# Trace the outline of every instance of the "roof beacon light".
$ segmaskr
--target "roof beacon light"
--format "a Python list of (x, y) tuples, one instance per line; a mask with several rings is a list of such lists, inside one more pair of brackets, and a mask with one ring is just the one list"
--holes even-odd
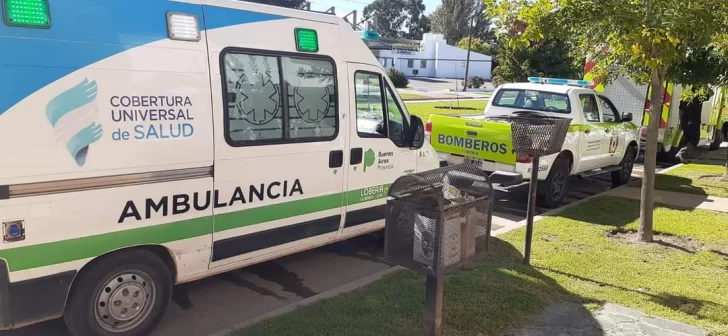
[(532, 83), (548, 84), (561, 85), (567, 85), (583, 87), (588, 87), (593, 86), (593, 82), (584, 80), (576, 80), (564, 79), (554, 78), (532, 77), (528, 77), (528, 81)]

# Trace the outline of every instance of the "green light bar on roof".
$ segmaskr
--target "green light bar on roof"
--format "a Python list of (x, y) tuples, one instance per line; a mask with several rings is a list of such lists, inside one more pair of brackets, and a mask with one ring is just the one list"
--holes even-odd
[(296, 47), (298, 51), (305, 52), (311, 52), (315, 53), (319, 51), (319, 46), (318, 41), (317, 34), (316, 30), (311, 29), (297, 28), (295, 31)]
[(3, 2), (4, 20), (7, 25), (12, 26), (27, 27), (42, 28), (46, 28), (50, 27), (50, 17), (48, 0), (2, 0)]

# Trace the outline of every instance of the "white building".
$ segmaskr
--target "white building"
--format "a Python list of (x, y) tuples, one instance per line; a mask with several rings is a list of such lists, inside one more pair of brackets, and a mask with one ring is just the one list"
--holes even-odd
[[(460, 79), (464, 78), (467, 50), (448, 45), (442, 34), (426, 33), (418, 46), (403, 47), (399, 44), (391, 45), (391, 49), (381, 47), (388, 45), (384, 39), (375, 47), (370, 44), (372, 51), (386, 69), (394, 67), (403, 72), (410, 77), (426, 77)], [(491, 68), (492, 60), (491, 56), (470, 51), (470, 58), (469, 77), (478, 76), (487, 80), (491, 80)]]

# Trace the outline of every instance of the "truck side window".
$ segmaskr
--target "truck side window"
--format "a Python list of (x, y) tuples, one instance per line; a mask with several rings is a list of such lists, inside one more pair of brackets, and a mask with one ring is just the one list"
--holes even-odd
[(383, 99), (381, 76), (370, 73), (357, 72), (355, 75), (355, 89), (357, 122), (357, 132), (360, 137), (374, 137), (383, 138), (387, 136), (386, 129), (385, 111)]
[(225, 100), (227, 107), (225, 122), (226, 139), (231, 146), (244, 146), (333, 140), (337, 136), (338, 130), (336, 81), (334, 64), (330, 59), (306, 57), (266, 55), (229, 52), (224, 54), (224, 89), (226, 93)]
[(580, 94), (579, 96), (583, 111), (586, 121), (591, 122), (599, 122), (600, 120), (598, 105), (597, 106), (596, 97), (592, 94)]
[(620, 118), (618, 114), (616, 109), (608, 99), (599, 95), (598, 98), (599, 102), (602, 109), (602, 122), (610, 122), (615, 123), (620, 122)]

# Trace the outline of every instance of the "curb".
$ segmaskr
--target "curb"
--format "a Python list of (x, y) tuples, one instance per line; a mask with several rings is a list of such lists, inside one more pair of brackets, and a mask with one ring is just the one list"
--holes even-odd
[(365, 286), (381, 279), (386, 275), (406, 269), (398, 265), (384, 270), (356, 280), (347, 284), (335, 288), (296, 302), (251, 319), (239, 324), (232, 326), (211, 334), (208, 336), (226, 336), (230, 335), (234, 332), (251, 326), (266, 320), (297, 310), (297, 309), (314, 303), (326, 299), (350, 292)]

